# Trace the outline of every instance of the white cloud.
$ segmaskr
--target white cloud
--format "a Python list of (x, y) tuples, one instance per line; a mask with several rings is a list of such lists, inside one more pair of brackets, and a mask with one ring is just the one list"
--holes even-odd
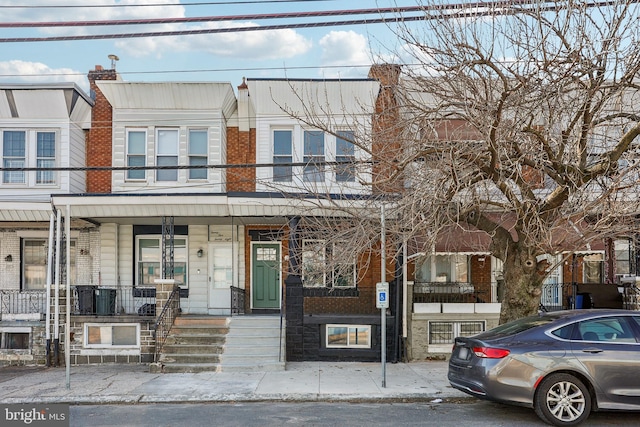
[(321, 60), (323, 66), (338, 66), (341, 68), (331, 69), (325, 69), (323, 73), (325, 77), (348, 77), (366, 75), (368, 71), (368, 68), (358, 67), (347, 68), (350, 66), (359, 66), (372, 64), (369, 55), (369, 49), (367, 38), (361, 34), (351, 31), (331, 31), (320, 40), (319, 44), (322, 49)]
[[(127, 54), (139, 57), (150, 55), (162, 56), (166, 53), (175, 52), (203, 52), (213, 55), (230, 58), (242, 58), (258, 60), (291, 58), (306, 53), (312, 46), (312, 42), (295, 31), (290, 29), (281, 30), (266, 30), (190, 35), (165, 37), (143, 38), (117, 42), (116, 46)], [(201, 26), (188, 27), (194, 30), (252, 26), (259, 27), (252, 23), (208, 23)], [(184, 30), (184, 27), (170, 26), (165, 26), (161, 29), (155, 29), (151, 31), (161, 31)]]
[(88, 90), (88, 86), (86, 74), (69, 68), (59, 68), (57, 69), (51, 68), (45, 64), (38, 62), (30, 62), (18, 60), (11, 60), (9, 61), (0, 61), (0, 73), (4, 82), (25, 83), (41, 83), (64, 82), (72, 82), (77, 84), (85, 90)]

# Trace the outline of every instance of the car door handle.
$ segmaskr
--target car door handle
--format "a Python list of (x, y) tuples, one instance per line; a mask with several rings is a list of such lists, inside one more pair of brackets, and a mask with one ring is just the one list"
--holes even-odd
[(604, 350), (597, 348), (586, 348), (582, 350), (582, 352), (589, 353), (593, 353), (593, 354), (602, 352)]

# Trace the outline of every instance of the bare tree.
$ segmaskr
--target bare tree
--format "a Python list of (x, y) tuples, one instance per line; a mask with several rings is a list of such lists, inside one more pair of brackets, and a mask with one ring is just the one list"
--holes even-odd
[[(373, 226), (374, 207), (386, 202), (390, 207), (389, 233), (398, 242), (415, 239), (427, 253), (453, 230), (482, 234), (490, 240), (489, 252), (502, 261), (506, 289), (502, 303), (501, 323), (537, 312), (544, 274), (537, 260), (540, 255), (575, 250), (606, 236), (616, 236), (637, 224), (639, 182), (637, 137), (640, 132), (640, 49), (639, 7), (632, 1), (609, 1), (601, 3), (563, 1), (550, 3), (514, 1), (464, 8), (450, 8), (424, 2), (425, 21), (396, 25), (396, 33), (403, 46), (393, 48), (403, 67), (387, 66), (371, 132), (357, 135), (354, 141), (369, 157), (372, 194), (381, 196), (370, 199), (365, 217), (356, 208), (348, 213), (353, 227), (325, 233), (325, 238), (337, 236), (356, 250), (373, 247), (378, 228)], [(309, 108), (305, 111), (288, 111), (310, 125), (332, 132), (333, 126)], [(311, 228), (332, 230), (326, 219), (317, 219)]]
[(634, 1), (607, 2), (600, 5), (577, 1), (545, 3), (516, 1), (494, 8), (445, 10), (435, 5), (424, 4), (427, 19), (420, 25), (402, 25), (397, 33), (404, 43), (403, 54), (411, 55), (397, 90), (402, 110), (402, 144), (397, 153), (394, 177), (410, 183), (398, 204), (406, 223), (411, 220), (411, 234), (431, 237), (424, 243), (432, 245), (440, 232), (453, 225), (468, 230), (479, 230), (491, 237), (490, 253), (503, 261), (505, 285), (501, 323), (537, 312), (543, 279), (536, 260), (539, 255), (584, 247), (586, 242), (622, 231), (639, 211), (634, 195), (638, 193), (637, 147), (636, 138), (640, 132), (638, 72), (640, 68), (638, 8)]

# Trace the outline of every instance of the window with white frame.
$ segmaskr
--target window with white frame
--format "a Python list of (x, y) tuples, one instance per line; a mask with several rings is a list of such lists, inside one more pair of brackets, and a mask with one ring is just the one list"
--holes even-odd
[(355, 156), (354, 133), (351, 131), (342, 130), (337, 132), (336, 143), (336, 157), (335, 159), (338, 164), (336, 167), (336, 182), (354, 182), (356, 174), (355, 163)]
[[(178, 129), (157, 129), (156, 152), (156, 165), (162, 167), (178, 165), (178, 151), (179, 133)], [(178, 177), (178, 169), (158, 169), (156, 173), (156, 181), (177, 181)]]
[(614, 241), (616, 266), (615, 267), (615, 273), (619, 275), (631, 274), (631, 259), (632, 245), (630, 240), (626, 239), (622, 239)]
[[(48, 240), (44, 238), (39, 239), (35, 238), (24, 238), (22, 241), (22, 249), (23, 285), (22, 289), (27, 290), (38, 290), (45, 289), (47, 274), (48, 258)], [(70, 261), (71, 271), (69, 272), (71, 285), (76, 285), (76, 240), (70, 240), (70, 253), (71, 257)], [(66, 250), (64, 246), (67, 240), (63, 240), (61, 247), (61, 252), (66, 256)], [(61, 279), (61, 283), (66, 283), (66, 276)]]
[[(136, 241), (137, 257), (136, 261), (137, 265), (136, 285), (142, 287), (151, 287), (155, 286), (155, 279), (162, 279), (162, 255), (161, 236), (152, 235), (148, 236), (137, 236)], [(187, 239), (184, 237), (174, 236), (174, 279), (182, 285), (186, 285), (187, 253)]]
[[(55, 136), (55, 132), (37, 132), (36, 156), (37, 156), (36, 164), (38, 169), (47, 168), (53, 168), (55, 165), (56, 157)], [(55, 171), (38, 170), (36, 173), (36, 184), (55, 184)]]
[(428, 321), (429, 344), (452, 344), (455, 338), (461, 336), (465, 337), (477, 334), (485, 330), (485, 321)]
[(344, 288), (355, 287), (356, 283), (356, 265), (354, 256), (346, 244), (340, 243), (335, 243), (328, 245), (324, 240), (304, 240), (302, 251), (302, 277), (304, 286), (309, 287), (325, 287)]
[[(26, 166), (26, 131), (3, 131), (3, 168), (22, 168)], [(3, 183), (20, 184), (24, 184), (26, 183), (24, 171), (5, 171), (3, 174)]]
[[(2, 146), (3, 168), (16, 168), (35, 167), (39, 169), (44, 168), (52, 168), (56, 166), (56, 132), (52, 131), (24, 130), (3, 130), (1, 142)], [(4, 171), (2, 175), (2, 182), (6, 184), (39, 185), (47, 185), (56, 184), (57, 172), (49, 170), (37, 170), (30, 179), (25, 171)]]
[(330, 324), (329, 323), (326, 327), (326, 348), (371, 348), (371, 325)]
[[(189, 153), (189, 166), (200, 166), (208, 164), (208, 134), (206, 129), (189, 129), (188, 135), (189, 135), (188, 147)], [(206, 167), (201, 169), (189, 169), (189, 179), (196, 180), (203, 180), (207, 179), (207, 171)]]
[[(142, 129), (127, 129), (127, 166), (132, 167), (141, 167), (146, 166), (146, 130)], [(144, 180), (146, 176), (146, 171), (141, 169), (139, 170), (133, 170), (129, 169), (127, 172), (127, 179), (132, 180)]]
[(325, 169), (324, 165), (325, 159), (325, 134), (321, 131), (312, 131), (306, 130), (304, 133), (304, 156), (303, 160), (304, 164), (303, 179), (306, 182), (325, 182)]
[(293, 132), (290, 130), (273, 130), (273, 164), (273, 180), (277, 182), (291, 182), (293, 177), (291, 164), (293, 161)]
[(126, 324), (122, 323), (114, 324), (106, 324), (102, 323), (98, 324), (84, 323), (84, 348), (108, 348), (112, 347), (129, 348), (138, 348), (140, 345), (139, 337), (140, 326), (138, 323), (132, 324)]
[(426, 258), (416, 271), (416, 281), (424, 283), (429, 282), (468, 282), (469, 273), (468, 272), (469, 268), (468, 255), (464, 254), (437, 254)]

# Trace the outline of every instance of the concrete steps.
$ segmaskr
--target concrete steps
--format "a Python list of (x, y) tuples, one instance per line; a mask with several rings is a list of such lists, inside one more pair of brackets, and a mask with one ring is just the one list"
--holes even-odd
[(177, 317), (166, 341), (158, 362), (151, 365), (151, 372), (175, 373), (214, 372), (224, 371), (229, 372), (272, 371), (285, 370), (285, 336), (283, 327), (281, 337), (280, 332), (281, 319), (279, 315), (273, 315), (221, 317), (184, 315)]
[(174, 373), (216, 371), (220, 371), (220, 354), (222, 353), (226, 335), (228, 331), (228, 319), (224, 317), (200, 316), (178, 316), (175, 321), (167, 338), (157, 365), (160, 372), (169, 373)]
[(229, 372), (268, 371), (285, 370), (285, 355), (284, 351), (285, 331), (283, 325), (281, 337), (280, 332), (280, 315), (262, 316), (235, 316), (230, 319), (229, 328), (223, 352), (220, 359), (222, 371)]

